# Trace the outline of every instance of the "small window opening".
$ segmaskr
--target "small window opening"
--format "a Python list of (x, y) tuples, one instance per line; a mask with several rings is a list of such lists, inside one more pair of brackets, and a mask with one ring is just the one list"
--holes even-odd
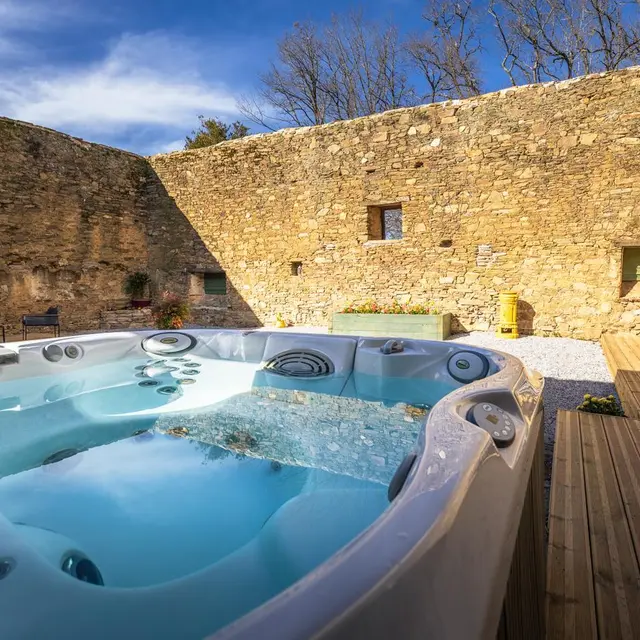
[(369, 240), (397, 240), (403, 238), (402, 223), (402, 210), (401, 205), (397, 204), (398, 205), (368, 206), (368, 236)]
[(302, 262), (300, 261), (293, 261), (290, 263), (291, 271), (291, 275), (294, 276), (302, 276)]
[(640, 298), (640, 247), (624, 247), (622, 255), (622, 272), (621, 297), (627, 297)]
[(207, 295), (225, 295), (227, 292), (227, 281), (225, 272), (218, 272), (214, 273), (204, 273), (204, 293)]

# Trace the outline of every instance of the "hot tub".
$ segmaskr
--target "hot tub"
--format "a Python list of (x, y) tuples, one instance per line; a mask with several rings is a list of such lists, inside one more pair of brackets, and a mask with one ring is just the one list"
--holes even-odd
[(509, 355), (452, 343), (227, 330), (121, 332), (7, 344), (0, 366), (0, 611), (5, 639), (40, 638), (230, 639), (479, 638), (495, 636), (542, 416), (542, 379)]

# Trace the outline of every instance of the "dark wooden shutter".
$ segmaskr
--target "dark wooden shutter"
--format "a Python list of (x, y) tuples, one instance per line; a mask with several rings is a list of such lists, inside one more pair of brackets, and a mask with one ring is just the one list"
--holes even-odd
[(223, 272), (219, 273), (204, 273), (204, 293), (208, 295), (224, 295), (227, 293), (226, 278), (226, 274)]

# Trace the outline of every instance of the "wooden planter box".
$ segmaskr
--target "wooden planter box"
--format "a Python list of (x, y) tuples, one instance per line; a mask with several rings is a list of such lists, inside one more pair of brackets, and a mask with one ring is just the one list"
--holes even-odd
[(451, 324), (451, 314), (447, 313), (435, 315), (387, 314), (366, 314), (334, 313), (333, 318), (331, 332), (337, 334), (367, 336), (392, 337), (402, 337), (420, 339), (443, 340), (450, 336)]

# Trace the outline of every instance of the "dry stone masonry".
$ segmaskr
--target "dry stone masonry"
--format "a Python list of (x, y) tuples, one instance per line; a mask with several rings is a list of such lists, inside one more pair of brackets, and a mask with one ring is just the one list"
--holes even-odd
[(383, 403), (321, 393), (255, 386), (250, 393), (238, 394), (203, 411), (169, 414), (157, 421), (154, 427), (164, 433), (183, 428), (188, 437), (229, 450), (239, 450), (231, 444), (240, 441), (242, 454), (264, 458), (295, 466), (310, 466), (388, 485), (397, 467), (414, 444), (426, 420), (427, 410), (400, 402), (392, 407), (386, 407)]
[[(26, 124), (0, 119), (0, 320), (15, 324), (21, 314), (61, 303), (67, 327), (98, 328), (101, 310), (123, 306), (122, 281), (129, 271), (146, 268), (153, 278), (155, 295), (168, 288), (191, 298), (195, 322), (222, 326), (273, 324), (278, 313), (297, 324), (328, 325), (332, 314), (350, 302), (433, 301), (439, 309), (454, 313), (454, 330), (494, 328), (499, 291), (512, 289), (520, 293), (520, 332), (596, 339), (605, 331), (640, 331), (640, 287), (621, 282), (623, 248), (640, 247), (640, 67), (563, 82), (514, 88), (471, 99), (397, 110), (355, 120), (253, 136), (208, 148), (143, 158)], [(385, 240), (381, 211), (402, 208), (402, 231)], [(227, 274), (226, 293), (206, 293), (208, 276), (223, 271)]]
[(136, 309), (106, 310), (100, 313), (100, 330), (111, 330), (124, 328), (137, 329), (144, 329), (153, 326), (153, 322), (152, 313), (150, 308)]
[[(83, 331), (110, 328), (140, 327), (143, 323), (136, 313), (108, 314), (101, 321), (101, 313), (123, 309), (129, 302), (122, 289), (127, 274), (140, 270), (149, 271), (153, 280), (152, 293), (157, 296), (166, 289), (184, 291), (188, 282), (188, 270), (197, 266), (216, 268), (216, 262), (190, 224), (168, 196), (146, 159), (127, 152), (95, 144), (34, 125), (0, 118), (0, 323), (8, 325), (9, 334), (18, 334), (22, 314), (44, 313), (49, 306), (60, 306), (62, 331)], [(234, 305), (250, 316), (240, 302)], [(146, 327), (152, 321), (146, 311)]]
[[(624, 330), (640, 332), (640, 296), (621, 299), (621, 243), (640, 246), (640, 67), (571, 81), (509, 89), (471, 99), (392, 111), (369, 117), (315, 127), (294, 129), (223, 143), (211, 148), (152, 157), (150, 162), (167, 189), (260, 321), (271, 324), (277, 312), (296, 323), (326, 325), (332, 313), (351, 301), (431, 300), (457, 318), (457, 329), (489, 329), (495, 325), (498, 292), (512, 288), (520, 294), (521, 332), (597, 339), (603, 331)], [(401, 240), (369, 240), (368, 209), (397, 203), (403, 207), (403, 235)], [(302, 261), (301, 276), (292, 275), (290, 264)]]

